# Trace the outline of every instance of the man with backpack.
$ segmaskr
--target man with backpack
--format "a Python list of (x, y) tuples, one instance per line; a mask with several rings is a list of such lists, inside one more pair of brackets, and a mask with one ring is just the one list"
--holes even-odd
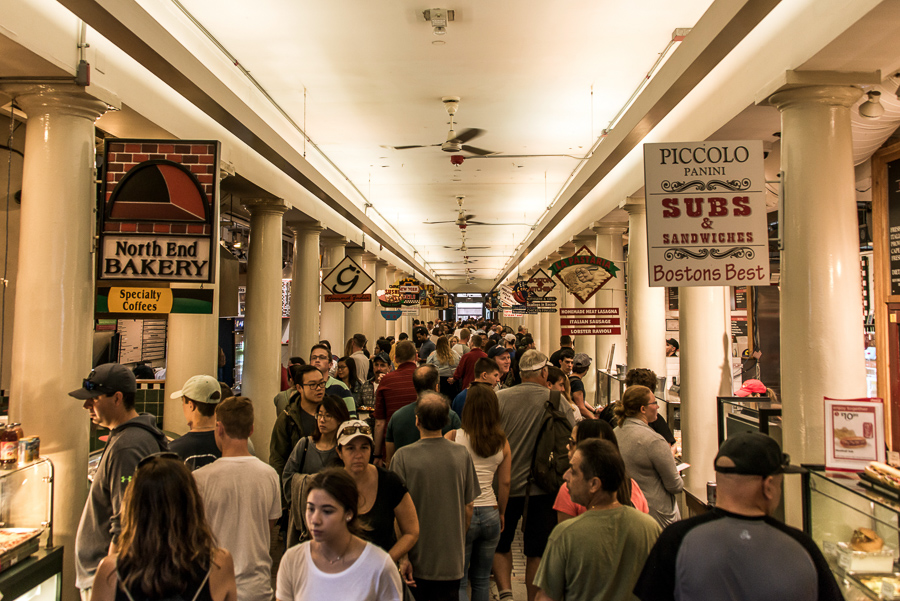
[(313, 433), (317, 426), (315, 415), (319, 404), (324, 397), (326, 380), (317, 367), (310, 365), (291, 365), (290, 370), (290, 377), (299, 393), (291, 397), (291, 401), (285, 410), (277, 417), (271, 437), (269, 463), (276, 471), (280, 480), (287, 460), (299, 440)]
[[(565, 446), (573, 424), (568, 423), (559, 405), (563, 401), (559, 392), (549, 390), (547, 380), (549, 363), (547, 357), (533, 348), (524, 352), (518, 362), (522, 383), (498, 392), (501, 423), (506, 434), (512, 451), (511, 486), (509, 499), (504, 518), (505, 525), (494, 558), (493, 565), (500, 601), (512, 601), (511, 581), (512, 563), (511, 546), (519, 520), (524, 515), (527, 499), (527, 514), (524, 526), (524, 553), (526, 557), (526, 584), (529, 601), (534, 601), (539, 588), (532, 585), (550, 534), (557, 522), (553, 504), (568, 464)], [(536, 455), (535, 450), (540, 446), (542, 451)]]

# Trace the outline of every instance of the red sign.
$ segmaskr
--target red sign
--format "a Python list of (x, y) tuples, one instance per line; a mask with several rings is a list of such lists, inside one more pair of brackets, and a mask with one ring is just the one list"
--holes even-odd
[(619, 309), (615, 307), (607, 308), (560, 308), (561, 335), (621, 335), (621, 320), (619, 316)]
[(612, 325), (620, 325), (620, 318), (596, 318), (592, 317), (590, 318), (561, 318), (560, 321), (561, 326), (565, 327), (582, 326), (588, 326), (601, 325), (605, 326)]
[(621, 335), (621, 327), (597, 327), (589, 326), (587, 327), (561, 328), (561, 335), (566, 335), (570, 336), (577, 335)]
[(371, 294), (327, 294), (323, 296), (325, 302), (339, 302), (343, 303), (366, 302), (371, 302)]

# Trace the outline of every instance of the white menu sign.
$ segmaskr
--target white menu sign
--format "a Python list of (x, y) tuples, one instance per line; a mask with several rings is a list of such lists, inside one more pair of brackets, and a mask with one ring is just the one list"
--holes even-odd
[(715, 141), (684, 143), (656, 143), (644, 145), (645, 188), (650, 287), (768, 285), (769, 280), (769, 264), (765, 199), (765, 178), (762, 141)]
[(879, 398), (845, 399), (834, 399), (825, 397), (825, 465), (827, 470), (846, 471), (862, 471), (870, 461), (885, 462), (885, 450), (883, 400)]

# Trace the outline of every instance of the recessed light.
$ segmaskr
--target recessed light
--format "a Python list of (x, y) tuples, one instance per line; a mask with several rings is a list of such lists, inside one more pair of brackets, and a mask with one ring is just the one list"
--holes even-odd
[(445, 41), (441, 40), (434, 40), (430, 43), (437, 46), (444, 45), (447, 43)]

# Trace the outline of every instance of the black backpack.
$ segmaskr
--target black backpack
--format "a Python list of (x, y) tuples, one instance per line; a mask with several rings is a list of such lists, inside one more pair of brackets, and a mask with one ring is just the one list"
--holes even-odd
[(532, 459), (530, 473), (528, 481), (529, 485), (533, 483), (548, 493), (556, 494), (564, 482), (563, 477), (569, 467), (568, 450), (567, 445), (572, 432), (572, 428), (561, 406), (562, 396), (559, 391), (550, 391), (550, 399), (546, 402)]

